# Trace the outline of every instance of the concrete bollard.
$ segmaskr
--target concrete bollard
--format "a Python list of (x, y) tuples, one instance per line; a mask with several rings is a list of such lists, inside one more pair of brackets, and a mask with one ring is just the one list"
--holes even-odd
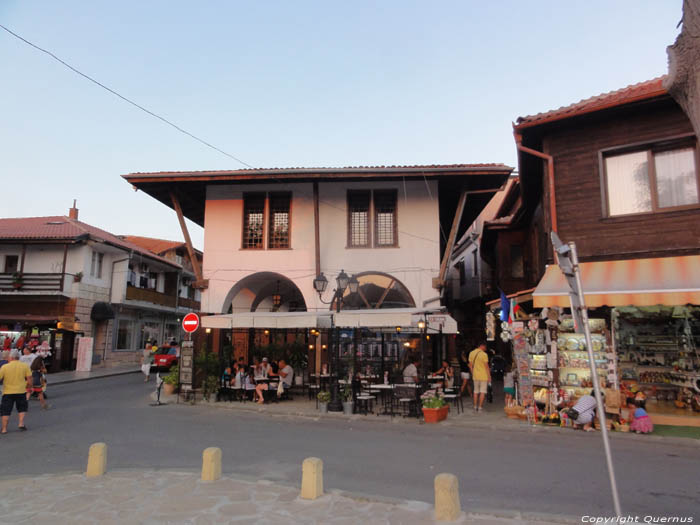
[(319, 458), (312, 457), (304, 459), (302, 467), (302, 480), (301, 493), (300, 497), (303, 499), (310, 499), (312, 500), (321, 497), (323, 494), (323, 461)]
[(202, 461), (201, 481), (215, 481), (221, 479), (222, 467), (221, 465), (222, 461), (222, 452), (220, 448), (216, 447), (210, 447), (203, 450)]
[(89, 454), (86, 475), (88, 478), (93, 477), (98, 477), (104, 475), (106, 471), (107, 457), (107, 447), (106, 443), (101, 442), (90, 445)]
[(446, 473), (441, 473), (436, 476), (434, 481), (435, 499), (435, 519), (438, 521), (456, 521), (459, 517), (461, 513), (461, 509), (459, 497), (458, 478), (452, 474)]

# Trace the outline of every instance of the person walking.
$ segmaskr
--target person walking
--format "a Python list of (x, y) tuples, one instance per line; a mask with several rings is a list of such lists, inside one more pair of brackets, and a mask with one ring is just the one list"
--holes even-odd
[(469, 357), (469, 365), (473, 381), (473, 396), (474, 410), (478, 412), (482, 411), (485, 398), (488, 390), (488, 386), (491, 382), (491, 377), (490, 373), (488, 356), (486, 352), (486, 343), (482, 342), (478, 347), (470, 352)]
[(44, 361), (41, 355), (37, 355), (30, 366), (30, 370), (32, 371), (32, 381), (33, 393), (37, 395), (42, 409), (47, 410), (50, 406), (46, 403), (43, 390), (43, 386), (42, 382), (43, 376), (46, 372)]
[(152, 355), (151, 346), (150, 342), (147, 342), (144, 349), (142, 353), (141, 364), (141, 370), (145, 377), (144, 382), (148, 382), (150, 378), (150, 371), (152, 359)]
[(461, 383), (460, 394), (462, 397), (466, 388), (469, 397), (473, 396), (472, 395), (472, 387), (470, 381), (470, 367), (468, 362), (468, 358), (467, 354), (464, 349), (459, 355), (460, 373)]
[(29, 366), (19, 360), (20, 356), (19, 351), (15, 349), (10, 352), (8, 363), (0, 368), (0, 378), (3, 382), (2, 397), (0, 403), (0, 413), (2, 422), (1, 427), (0, 434), (6, 434), (10, 416), (14, 407), (16, 405), (19, 419), (19, 424), (18, 428), (22, 431), (26, 431), (25, 420), (25, 415), (28, 408), (28, 404), (25, 393), (27, 388), (31, 388), (32, 382), (32, 373)]

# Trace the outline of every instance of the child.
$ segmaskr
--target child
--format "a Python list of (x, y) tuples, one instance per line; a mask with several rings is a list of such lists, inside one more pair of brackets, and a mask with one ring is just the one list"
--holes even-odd
[(512, 365), (508, 364), (506, 368), (506, 372), (504, 376), (504, 386), (505, 402), (505, 406), (508, 407), (512, 406), (515, 394), (514, 381), (514, 374), (512, 370)]
[(635, 401), (636, 409), (633, 415), (633, 421), (630, 426), (630, 430), (639, 434), (644, 432), (644, 434), (653, 432), (653, 424), (650, 418), (644, 408), (645, 403), (644, 400), (639, 399)]

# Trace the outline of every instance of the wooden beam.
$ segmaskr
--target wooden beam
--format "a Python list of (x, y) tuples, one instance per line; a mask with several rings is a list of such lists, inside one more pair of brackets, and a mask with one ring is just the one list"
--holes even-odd
[[(68, 244), (64, 244), (64, 249), (62, 263), (62, 273), (60, 283), (60, 288), (61, 292), (63, 292), (65, 280), (66, 272), (67, 255), (68, 249)], [(111, 276), (110, 279), (112, 278)], [(111, 297), (110, 300), (111, 302)]]
[(386, 298), (389, 292), (393, 286), (396, 281), (393, 278), (382, 294), (380, 298), (376, 304), (374, 308), (376, 309), (381, 308), (381, 306)]
[(467, 196), (467, 192), (463, 190), (461, 193), (455, 214), (445, 250), (443, 257), (437, 282), (435, 287), (440, 289), (444, 287), (448, 264), (451, 258), (456, 238), (458, 232), (466, 202)]
[(319, 211), (319, 192), (318, 181), (313, 181), (313, 195), (314, 217), (315, 250), (315, 271), (317, 277), (321, 272), (320, 249), (320, 229), (319, 222), (320, 224)]
[(361, 298), (369, 310), (370, 308), (371, 310), (371, 306), (363, 292), (361, 288), (358, 287), (358, 293)]
[(26, 244), (22, 244), (21, 254), (21, 258), (20, 262), (19, 273), (22, 274), (24, 273), (24, 267), (26, 255)]
[(197, 280), (195, 288), (199, 287), (202, 288), (206, 288), (207, 286), (203, 279), (202, 271), (193, 248), (190, 236), (184, 218), (179, 200), (173, 191), (169, 192), (172, 203), (177, 215), (184, 238), (189, 257)]

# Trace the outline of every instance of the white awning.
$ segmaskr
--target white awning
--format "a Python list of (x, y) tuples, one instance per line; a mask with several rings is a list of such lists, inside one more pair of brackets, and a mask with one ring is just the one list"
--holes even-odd
[(331, 327), (330, 312), (321, 314), (314, 312), (245, 312), (241, 313), (203, 316), (201, 320), (203, 328), (216, 328), (221, 329), (244, 328), (289, 329), (298, 328), (327, 328)]
[(231, 314), (202, 316), (201, 321), (202, 327), (221, 329), (244, 328), (288, 329), (299, 328), (328, 328), (332, 326), (331, 318), (333, 318), (333, 325), (342, 328), (394, 328), (399, 326), (409, 331), (419, 331), (418, 322), (423, 319), (427, 320), (429, 333), (441, 332), (447, 334), (454, 334), (458, 332), (457, 323), (449, 314), (436, 309), (430, 310), (413, 308), (403, 309), (348, 310), (337, 313), (329, 311), (321, 313), (317, 312), (246, 312)]
[(447, 334), (458, 334), (457, 322), (447, 313), (436, 309), (432, 310), (407, 308), (403, 309), (347, 310), (335, 314), (335, 326), (343, 328), (355, 327), (366, 328), (394, 328), (399, 326), (405, 329), (413, 329), (418, 332), (418, 321), (426, 319), (429, 333), (441, 332)]

